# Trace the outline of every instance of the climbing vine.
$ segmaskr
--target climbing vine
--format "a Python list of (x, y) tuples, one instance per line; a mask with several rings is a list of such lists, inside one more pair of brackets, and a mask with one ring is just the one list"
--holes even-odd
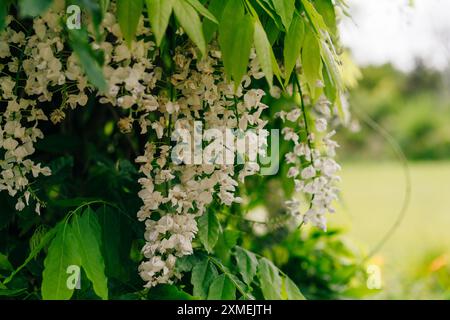
[[(278, 299), (304, 299), (300, 287), (271, 260), (267, 252), (257, 250), (255, 228), (263, 227), (266, 233), (284, 229), (291, 233), (308, 223), (326, 232), (326, 215), (335, 211), (332, 203), (338, 199), (339, 166), (334, 159), (338, 145), (333, 139), (336, 127), (345, 124), (349, 116), (345, 101), (345, 85), (336, 24), (346, 8), (344, 1), (318, 0), (118, 0), (114, 1), (11, 0), (0, 3), (0, 163), (0, 187), (5, 205), (4, 229), (18, 227), (21, 235), (7, 235), (18, 241), (31, 237), (28, 258), (16, 269), (8, 261), (14, 250), (2, 245), (5, 274), (0, 289), (6, 295), (27, 294), (46, 299), (68, 299), (76, 297), (131, 298)], [(263, 220), (254, 221), (247, 215), (262, 205), (268, 213)], [(23, 289), (14, 282), (20, 278), (29, 284)], [(273, 170), (264, 170), (268, 161)], [(282, 140), (275, 139), (278, 129)]]

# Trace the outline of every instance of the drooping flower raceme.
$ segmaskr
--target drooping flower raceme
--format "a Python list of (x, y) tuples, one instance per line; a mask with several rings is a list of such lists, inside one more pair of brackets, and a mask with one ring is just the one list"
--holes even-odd
[[(311, 132), (308, 128), (308, 118), (304, 106), (294, 106), (290, 112), (283, 111), (277, 114), (281, 119), (295, 125), (283, 129), (284, 140), (291, 141), (294, 149), (285, 155), (285, 160), (290, 166), (287, 177), (294, 179), (295, 191), (303, 194), (309, 201), (309, 208), (304, 212), (300, 212), (301, 203), (297, 198), (286, 201), (287, 210), (294, 216), (300, 216), (304, 223), (310, 223), (326, 231), (326, 213), (334, 213), (333, 203), (338, 197), (338, 190), (335, 184), (341, 180), (337, 174), (340, 168), (334, 159), (338, 145), (332, 138), (336, 131), (326, 132), (329, 123), (333, 118), (330, 109), (330, 104), (323, 95), (318, 101), (316, 107), (309, 111), (316, 114), (315, 124), (316, 133)], [(301, 139), (295, 128), (303, 132), (305, 139)]]
[[(146, 225), (145, 244), (142, 250), (145, 260), (139, 267), (139, 271), (148, 288), (161, 283), (171, 283), (181, 276), (174, 267), (179, 258), (193, 253), (192, 243), (198, 231), (196, 219), (205, 213), (213, 202), (227, 206), (244, 201), (238, 194), (239, 184), (245, 182), (245, 178), (260, 172), (256, 157), (226, 152), (233, 145), (256, 145), (259, 153), (263, 153), (268, 135), (262, 112), (269, 107), (262, 102), (266, 93), (255, 83), (264, 76), (253, 49), (247, 73), (238, 86), (226, 79), (219, 48), (213, 41), (204, 56), (200, 56), (195, 46), (186, 42), (181, 46), (172, 48), (172, 68), (168, 70), (159, 65), (160, 51), (151, 40), (152, 33), (147, 20), (141, 19), (138, 26), (137, 40), (131, 42), (131, 48), (123, 41), (120, 28), (113, 13), (106, 13), (100, 30), (108, 41), (93, 42), (93, 48), (102, 50), (104, 54), (103, 72), (107, 83), (107, 92), (98, 92), (88, 81), (75, 53), (65, 51), (67, 44), (62, 32), (61, 21), (64, 15), (64, 1), (55, 1), (53, 8), (33, 22), (33, 31), (22, 30), (8, 17), (6, 30), (0, 33), (0, 94), (1, 98), (0, 129), (1, 168), (0, 189), (17, 198), (16, 210), (22, 210), (33, 198), (39, 213), (41, 203), (29, 188), (30, 177), (51, 174), (50, 169), (33, 162), (34, 144), (44, 137), (38, 123), (49, 120), (55, 124), (62, 122), (70, 110), (85, 106), (93, 92), (100, 104), (109, 104), (118, 110), (122, 117), (116, 122), (121, 132), (128, 134), (136, 130), (148, 139), (141, 153), (135, 160), (141, 174), (139, 196), (143, 203), (136, 217)], [(326, 100), (321, 98), (313, 110), (315, 133), (299, 134), (298, 130), (306, 127), (305, 108), (295, 107), (279, 114), (283, 121), (295, 124), (281, 128), (284, 139), (292, 142), (292, 151), (286, 155), (286, 162), (291, 165), (287, 175), (295, 181), (295, 190), (309, 196), (310, 204), (308, 211), (302, 212), (299, 200), (295, 198), (286, 202), (286, 210), (308, 222), (326, 229), (325, 213), (333, 211), (332, 203), (337, 197), (336, 183), (339, 166), (333, 159), (337, 145), (332, 139), (333, 131), (327, 132), (331, 118), (330, 107)], [(214, 150), (204, 147), (204, 140), (217, 142), (211, 132), (225, 137)], [(249, 129), (258, 132), (262, 140), (245, 134)], [(48, 107), (57, 95), (61, 101), (56, 107)], [(26, 74), (26, 82), (15, 78), (21, 71)], [(241, 167), (234, 164), (240, 156), (243, 160)], [(187, 141), (180, 132), (191, 132)], [(200, 135), (200, 142), (190, 137)], [(279, 94), (274, 86), (272, 96)]]

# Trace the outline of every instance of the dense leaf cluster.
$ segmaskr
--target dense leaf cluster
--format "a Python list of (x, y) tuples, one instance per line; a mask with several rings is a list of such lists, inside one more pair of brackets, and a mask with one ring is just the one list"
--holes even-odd
[[(37, 145), (37, 157), (50, 164), (53, 176), (38, 178), (32, 188), (46, 205), (45, 215), (38, 216), (28, 208), (17, 215), (10, 200), (1, 192), (0, 237), (5, 240), (0, 241), (0, 296), (51, 299), (87, 298), (104, 299), (176, 299), (305, 299), (297, 285), (316, 285), (320, 280), (305, 284), (289, 262), (274, 263), (271, 254), (272, 244), (268, 245), (253, 236), (254, 222), (245, 220), (245, 210), (236, 204), (226, 208), (215, 204), (198, 221), (199, 232), (194, 244), (195, 254), (177, 261), (177, 270), (186, 274), (177, 285), (161, 285), (149, 290), (142, 290), (142, 282), (136, 274), (138, 263), (142, 260), (143, 228), (134, 218), (139, 207), (137, 170), (130, 161), (136, 154), (136, 146), (142, 147), (146, 142), (123, 135), (114, 127), (115, 110), (97, 109), (96, 97), (92, 94), (85, 109), (72, 113), (60, 128), (46, 127), (46, 138)], [(248, 68), (250, 52), (254, 48), (266, 82), (260, 85), (269, 91), (275, 86), (285, 89), (296, 84), (299, 96), (303, 97), (301, 82), (312, 103), (324, 94), (333, 105), (337, 105), (342, 117), (341, 95), (344, 89), (339, 58), (336, 47), (337, 39), (335, 6), (343, 6), (342, 1), (319, 0), (115, 0), (117, 19), (125, 42), (131, 47), (141, 18), (152, 27), (154, 44), (160, 49), (161, 64), (165, 72), (170, 72), (174, 46), (192, 41), (204, 56), (208, 45), (214, 41), (219, 45), (226, 75), (238, 87)], [(65, 1), (79, 5), (89, 20), (89, 28), (85, 25), (79, 30), (64, 29), (70, 48), (77, 56), (90, 82), (101, 92), (108, 86), (102, 74), (103, 57), (101, 51), (94, 49), (95, 42), (105, 36), (98, 32), (103, 16), (111, 4), (108, 0)], [(293, 185), (286, 178), (287, 167), (281, 163), (281, 174), (274, 177), (252, 177), (247, 183), (248, 210), (264, 204), (272, 215), (269, 186), (274, 182), (288, 195), (293, 194)], [(19, 22), (30, 25), (30, 19), (43, 14), (52, 4), (53, 0), (7, 0), (0, 3), (0, 29), (9, 13)], [(274, 114), (295, 101), (295, 97), (284, 96), (272, 104), (268, 117), (275, 124)], [(276, 223), (269, 220), (272, 225), (268, 236), (276, 237)], [(358, 270), (356, 263), (348, 273), (350, 277)], [(88, 28), (94, 29), (95, 38), (89, 38)], [(319, 261), (310, 261), (312, 268), (319, 267)], [(302, 139), (308, 139), (308, 132), (302, 132)], [(283, 141), (282, 154), (286, 153), (287, 146)], [(80, 281), (72, 277), (80, 271)], [(183, 33), (175, 39), (181, 27)], [(310, 243), (318, 243), (317, 236)]]

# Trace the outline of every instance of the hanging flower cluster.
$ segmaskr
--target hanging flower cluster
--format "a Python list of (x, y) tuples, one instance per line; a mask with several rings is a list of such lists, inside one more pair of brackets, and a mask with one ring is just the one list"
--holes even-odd
[[(35, 151), (34, 145), (38, 139), (43, 139), (43, 134), (38, 127), (39, 122), (48, 120), (47, 116), (40, 106), (44, 103), (52, 100), (51, 87), (59, 86), (65, 83), (66, 77), (61, 62), (57, 56), (61, 54), (64, 46), (60, 36), (62, 29), (59, 25), (59, 16), (54, 13), (48, 13), (45, 17), (35, 20), (33, 27), (35, 32), (31, 35), (26, 35), (27, 30), (17, 31), (13, 28), (8, 28), (0, 34), (0, 93), (2, 109), (0, 115), (0, 153), (2, 157), (0, 161), (0, 166), (2, 170), (0, 180), (0, 190), (5, 190), (12, 196), (17, 196), (16, 210), (21, 211), (29, 203), (30, 197), (33, 193), (28, 189), (30, 176), (35, 178), (39, 175), (50, 175), (50, 169), (37, 164), (29, 158)], [(21, 70), (26, 74), (26, 79), (18, 79)], [(36, 213), (40, 213), (40, 203), (37, 198)], [(6, 20), (8, 26), (12, 21), (12, 17), (8, 16)]]
[[(321, 229), (326, 230), (326, 213), (331, 213), (336, 212), (332, 206), (333, 202), (338, 198), (338, 190), (335, 183), (340, 181), (340, 177), (336, 175), (340, 168), (334, 159), (338, 145), (332, 138), (336, 134), (334, 130), (327, 133), (328, 122), (333, 119), (329, 102), (323, 95), (313, 110), (316, 114), (314, 125), (317, 134), (310, 132), (308, 125), (308, 118), (302, 100), (302, 107), (295, 107), (289, 112), (283, 111), (277, 114), (282, 120), (295, 124), (293, 127), (286, 127), (282, 131), (285, 140), (292, 142), (294, 146), (292, 151), (287, 153), (285, 159), (288, 164), (292, 165), (287, 174), (288, 177), (294, 179), (295, 187), (295, 191), (303, 194), (309, 198), (310, 205), (307, 211), (303, 213), (300, 212), (301, 202), (297, 198), (286, 201), (286, 206), (290, 214), (296, 216), (300, 215), (304, 223), (310, 222)], [(301, 141), (298, 131), (299, 127), (303, 131), (306, 141)]]
[[(214, 201), (229, 206), (234, 202), (243, 201), (235, 194), (238, 185), (237, 176), (241, 179), (258, 171), (258, 166), (247, 163), (238, 172), (233, 164), (227, 164), (217, 159), (224, 160), (226, 148), (224, 144), (218, 148), (219, 154), (204, 152), (200, 156), (200, 164), (193, 164), (192, 159), (195, 155), (194, 144), (188, 150), (193, 151), (184, 154), (173, 149), (167, 143), (158, 146), (157, 142), (171, 141), (171, 132), (184, 129), (191, 132), (200, 129), (194, 123), (202, 123), (203, 130), (214, 129), (225, 134), (227, 129), (238, 129), (242, 132), (248, 128), (263, 129), (266, 123), (260, 117), (262, 112), (267, 106), (260, 102), (264, 94), (262, 90), (249, 89), (252, 79), (261, 76), (257, 63), (252, 63), (255, 67), (250, 69), (246, 78), (235, 95), (233, 84), (225, 80), (223, 71), (219, 65), (220, 53), (212, 46), (206, 57), (198, 58), (194, 49), (177, 48), (174, 58), (176, 72), (169, 78), (174, 93), (171, 97), (159, 96), (158, 119), (147, 126), (156, 129), (158, 138), (156, 142), (148, 142), (144, 156), (138, 157), (137, 162), (141, 164), (141, 172), (146, 176), (139, 181), (143, 188), (139, 195), (144, 203), (138, 214), (139, 220), (146, 220), (147, 231), (145, 236), (147, 243), (142, 251), (148, 260), (140, 266), (142, 278), (148, 281), (148, 286), (169, 282), (174, 274), (174, 264), (177, 257), (192, 254), (192, 241), (197, 231), (196, 218), (204, 213), (210, 203)], [(232, 136), (233, 140), (239, 140), (238, 136)], [(162, 217), (155, 221), (154, 215)]]
[[(138, 269), (148, 288), (161, 283), (170, 283), (182, 275), (176, 273), (175, 264), (178, 258), (193, 253), (192, 242), (198, 230), (196, 218), (204, 214), (213, 201), (228, 206), (243, 201), (237, 192), (240, 181), (260, 171), (256, 159), (247, 159), (240, 167), (234, 164), (235, 154), (231, 155), (233, 163), (216, 160), (230, 157), (226, 153), (229, 141), (223, 141), (219, 152), (201, 152), (199, 162), (196, 147), (203, 147), (203, 141), (187, 141), (176, 133), (184, 129), (194, 134), (199, 131), (202, 138), (212, 139), (202, 135), (201, 130), (215, 129), (226, 135), (226, 130), (235, 129), (231, 144), (247, 139), (250, 145), (257, 145), (258, 152), (263, 153), (268, 135), (262, 115), (267, 106), (261, 101), (266, 92), (256, 88), (255, 81), (264, 77), (254, 51), (251, 55), (247, 74), (237, 88), (225, 78), (220, 52), (214, 43), (208, 47), (207, 53), (201, 58), (193, 45), (189, 44), (173, 48), (171, 73), (158, 65), (160, 52), (149, 39), (152, 34), (147, 22), (141, 19), (137, 31), (137, 40), (133, 41), (130, 48), (123, 40), (119, 26), (113, 13), (106, 12), (101, 28), (105, 41), (93, 43), (94, 48), (104, 51), (104, 72), (108, 90), (99, 94), (89, 83), (75, 53), (66, 51), (67, 45), (62, 37), (61, 20), (64, 14), (63, 1), (56, 1), (54, 7), (41, 17), (34, 20), (33, 30), (20, 30), (8, 16), (6, 30), (0, 34), (0, 92), (2, 109), (0, 116), (0, 147), (1, 161), (0, 190), (6, 190), (18, 199), (16, 210), (24, 209), (32, 193), (28, 190), (30, 176), (49, 175), (50, 169), (33, 162), (30, 157), (34, 152), (34, 142), (45, 137), (38, 127), (40, 121), (50, 121), (55, 124), (63, 121), (68, 110), (88, 104), (88, 95), (96, 92), (99, 103), (115, 106), (123, 116), (117, 124), (121, 132), (128, 134), (139, 128), (139, 134), (148, 137), (143, 153), (135, 159), (143, 176), (138, 181), (142, 188), (138, 195), (143, 204), (136, 216), (146, 224), (145, 245), (142, 250), (145, 260)], [(295, 180), (296, 190), (310, 196), (310, 209), (300, 214), (300, 204), (296, 198), (285, 203), (289, 211), (322, 228), (326, 228), (325, 213), (333, 211), (331, 204), (336, 198), (337, 191), (335, 187), (339, 166), (333, 159), (337, 145), (332, 139), (333, 132), (326, 133), (328, 121), (332, 118), (329, 103), (322, 98), (315, 108), (315, 127), (319, 137), (307, 130), (306, 139), (302, 139), (297, 130), (308, 128), (304, 108), (296, 107), (291, 111), (278, 114), (284, 121), (296, 124), (282, 129), (284, 139), (293, 142), (293, 151), (286, 155), (286, 162), (293, 165), (287, 175)], [(56, 91), (62, 98), (56, 109), (44, 109), (54, 98)], [(260, 132), (263, 139), (255, 140), (244, 135), (249, 128)], [(25, 74), (27, 79), (17, 79), (21, 69)], [(187, 143), (188, 148), (175, 148), (181, 143)], [(36, 211), (40, 208), (39, 198), (37, 202)]]

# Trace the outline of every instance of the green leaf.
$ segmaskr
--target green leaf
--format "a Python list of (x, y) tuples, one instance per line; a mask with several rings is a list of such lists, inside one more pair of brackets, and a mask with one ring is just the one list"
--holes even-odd
[(251, 300), (255, 299), (251, 292), (252, 289), (238, 279), (238, 277), (230, 272), (230, 271), (222, 262), (217, 259), (213, 257), (209, 257), (209, 258), (214, 264), (218, 266), (218, 267), (230, 280), (241, 294), (243, 299)]
[(332, 0), (319, 0), (314, 2), (316, 8), (318, 12), (319, 12), (328, 28), (329, 29), (331, 34), (336, 35), (337, 33), (337, 28), (335, 10)]
[(286, 82), (288, 82), (290, 78), (291, 74), (295, 67), (297, 61), (300, 55), (301, 49), (304, 41), (305, 29), (303, 20), (299, 15), (295, 15), (293, 19), (290, 27), (285, 37), (284, 50), (285, 77)]
[(198, 220), (198, 226), (199, 230), (198, 232), (199, 238), (202, 243), (207, 251), (211, 253), (218, 240), (219, 236), (221, 232), (220, 222), (219, 222), (215, 213), (213, 210), (209, 210), (209, 211), (201, 216)]
[(273, 67), (272, 62), (273, 62), (272, 58), (273, 54), (272, 48), (268, 39), (265, 31), (259, 20), (260, 19), (255, 19), (254, 28), (254, 41), (257, 57), (269, 85), (272, 86), (273, 82)]
[(265, 299), (270, 300), (282, 300), (281, 292), (282, 286), (282, 279), (279, 274), (279, 270), (272, 262), (265, 258), (259, 259), (258, 272), (258, 276), (260, 281), (261, 287), (262, 292)]
[(199, 16), (196, 10), (188, 3), (184, 0), (174, 0), (173, 9), (178, 22), (192, 41), (196, 44), (203, 56), (206, 54), (206, 44), (203, 32), (201, 21)]
[(254, 24), (252, 18), (248, 15), (246, 15), (243, 4), (241, 0), (229, 0), (224, 10), (219, 26), (219, 43), (221, 48), (225, 70), (228, 78), (234, 80), (235, 88), (236, 90), (244, 75), (247, 71), (248, 64), (252, 43), (254, 31)]
[(198, 264), (199, 260), (199, 258), (195, 255), (187, 255), (189, 256), (185, 256), (179, 257), (176, 261), (176, 267), (175, 265), (176, 270), (183, 273), (192, 271), (193, 267)]
[(317, 39), (314, 33), (311, 28), (307, 28), (302, 53), (302, 63), (304, 75), (309, 87), (312, 97), (315, 98), (315, 96), (317, 81), (322, 78), (322, 64), (320, 47)]
[(126, 256), (120, 252), (121, 247), (126, 245), (125, 237), (126, 235), (124, 231), (121, 227), (123, 223), (119, 214), (116, 209), (104, 205), (97, 210), (96, 214), (99, 220), (101, 227), (101, 234), (102, 250), (104, 258), (106, 274), (111, 277), (115, 277), (117, 279), (125, 280), (127, 275), (126, 274), (124, 268), (126, 261)]
[(215, 278), (211, 285), (209, 289), (208, 300), (236, 300), (236, 287), (232, 281), (225, 274), (221, 274), (221, 275)]
[[(226, 1), (220, 0), (211, 0), (208, 6), (208, 10), (220, 21), (222, 16), (223, 11), (227, 3)], [(218, 24), (207, 19), (206, 18), (203, 22), (203, 30), (205, 37), (205, 41), (208, 43), (213, 39), (214, 35), (218, 28)]]
[(43, 14), (51, 5), (53, 1), (54, 0), (19, 0), (19, 11), (21, 16), (26, 17), (24, 16), (29, 16), (34, 17)]
[(217, 257), (221, 260), (224, 265), (229, 265), (231, 258), (231, 249), (235, 247), (241, 232), (235, 230), (229, 229), (225, 229), (220, 235), (216, 245), (214, 248), (214, 252)]
[(210, 260), (206, 258), (201, 262), (196, 265), (195, 266), (192, 271), (191, 282), (193, 286), (193, 295), (201, 298), (205, 300), (208, 294), (209, 287), (213, 280), (217, 277), (218, 273), (216, 268)]
[(283, 280), (283, 297), (288, 300), (306, 300), (302, 293), (300, 291), (296, 284), (288, 277), (284, 277)]
[(275, 8), (272, 2), (272, 0), (261, 0), (263, 4), (264, 2), (271, 10), (275, 11)]
[(185, 292), (174, 285), (162, 284), (164, 285), (159, 285), (149, 290), (148, 299), (151, 300), (196, 300), (196, 297), (193, 296)]
[(327, 32), (329, 31), (326, 24), (325, 23), (322, 16), (318, 13), (314, 6), (313, 6), (309, 0), (301, 0), (302, 3), (304, 7), (306, 13), (313, 27), (318, 34), (321, 34), (321, 32)]
[(70, 289), (67, 284), (69, 276), (67, 272), (69, 266), (81, 266), (81, 257), (80, 257), (76, 239), (71, 225), (67, 223), (62, 223), (57, 228), (57, 233), (50, 246), (46, 257), (44, 261), (44, 267), (41, 291), (43, 300), (69, 300), (73, 294), (73, 289)]
[(226, 274), (228, 277), (233, 283), (237, 289), (242, 295), (241, 299), (250, 300), (255, 300), (255, 298), (252, 294), (251, 291), (253, 290), (252, 288), (248, 286), (243, 282), (236, 276), (235, 275), (228, 272)]
[(0, 31), (2, 31), (5, 26), (5, 24), (6, 16), (8, 15), (9, 5), (10, 5), (9, 0), (5, 0), (0, 2)]
[(108, 5), (102, 1), (102, 3), (101, 3), (97, 1), (87, 0), (78, 0), (78, 4), (90, 14), (94, 28), (98, 36), (100, 33), (100, 26), (103, 19), (103, 6)]
[[(342, 90), (344, 86), (343, 84), (341, 71), (338, 65), (338, 61), (339, 59), (337, 54), (334, 50), (334, 47), (328, 45), (324, 39), (321, 39), (320, 43), (321, 47), (321, 53), (324, 65), (330, 81), (334, 87), (338, 90)], [(330, 42), (331, 44), (331, 39)]]
[(324, 92), (326, 96), (331, 103), (335, 103), (337, 95), (336, 87), (332, 79), (327, 67), (326, 67), (322, 70), (325, 88), (324, 86)]
[(334, 85), (337, 91), (343, 90), (342, 78), (341, 73), (338, 67), (338, 57), (329, 34), (334, 32), (327, 25), (322, 16), (308, 0), (302, 0), (306, 12), (309, 20), (311, 23), (312, 28), (308, 28), (311, 33), (315, 33), (316, 38), (320, 48), (320, 52), (325, 66), (327, 70), (330, 82)]
[(8, 271), (12, 271), (14, 269), (9, 261), (7, 256), (0, 253), (0, 270)]
[(101, 229), (96, 214), (89, 208), (82, 213), (81, 218), (78, 214), (74, 216), (72, 222), (73, 227), (80, 253), (82, 266), (88, 278), (93, 284), (94, 291), (101, 299), (108, 300), (108, 294), (107, 279), (105, 273), (105, 265), (101, 249)]
[(289, 30), (291, 22), (292, 21), (295, 9), (295, 0), (272, 0), (275, 10), (277, 13), (281, 18), (283, 24), (286, 30)]
[(251, 284), (255, 275), (256, 275), (258, 265), (258, 261), (255, 254), (241, 247), (236, 247), (235, 258), (236, 256), (237, 265), (242, 278), (247, 285)]
[(134, 40), (139, 22), (143, 9), (143, 0), (117, 0), (117, 16), (120, 27), (125, 41), (130, 48), (131, 46), (131, 42)]
[(217, 24), (218, 24), (218, 21), (214, 15), (207, 9), (197, 0), (186, 0), (197, 12), (209, 20)]
[(99, 63), (96, 59), (96, 55), (89, 42), (88, 41), (89, 38), (86, 30), (84, 29), (79, 30), (73, 29), (75, 30), (69, 30), (69, 42), (71, 46), (78, 58), (90, 82), (101, 91), (107, 91), (107, 84), (104, 78), (102, 68)]
[(264, 29), (266, 30), (267, 36), (271, 45), (274, 45), (278, 38), (281, 33), (274, 20), (270, 19), (264, 24)]
[(148, 15), (151, 24), (152, 30), (155, 36), (157, 46), (160, 46), (162, 40), (164, 36), (169, 23), (172, 12), (174, 0), (146, 0)]
[(103, 14), (107, 12), (109, 8), (110, 4), (110, 0), (100, 0), (100, 6), (103, 13)]

